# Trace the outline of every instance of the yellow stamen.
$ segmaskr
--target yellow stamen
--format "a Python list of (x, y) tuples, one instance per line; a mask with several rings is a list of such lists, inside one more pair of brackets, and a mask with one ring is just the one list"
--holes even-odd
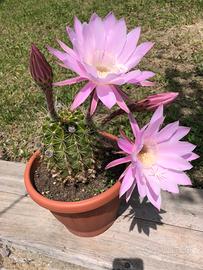
[(138, 158), (142, 164), (148, 167), (152, 166), (154, 164), (155, 160), (155, 156), (153, 152), (149, 150), (146, 146), (144, 146), (138, 155)]

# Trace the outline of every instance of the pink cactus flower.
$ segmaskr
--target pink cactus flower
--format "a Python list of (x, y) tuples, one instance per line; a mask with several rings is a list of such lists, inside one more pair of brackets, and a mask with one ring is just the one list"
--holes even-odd
[(90, 111), (91, 116), (95, 111), (99, 100), (109, 109), (113, 107), (117, 102), (117, 105), (129, 114), (129, 110), (125, 102), (126, 96), (119, 88), (119, 86), (128, 83), (136, 84), (144, 86), (151, 86), (153, 83), (147, 80), (155, 75), (149, 71), (131, 70), (136, 67), (144, 56), (153, 46), (153, 42), (145, 42), (137, 45), (140, 35), (140, 27), (137, 27), (127, 34), (126, 24), (124, 19), (117, 20), (112, 12), (102, 19), (96, 14), (92, 14), (89, 23), (81, 23), (75, 16), (74, 29), (67, 27), (67, 32), (74, 48), (70, 48), (61, 41), (57, 41), (63, 50), (63, 52), (48, 46), (48, 51), (60, 60), (60, 65), (77, 73), (77, 77), (54, 83), (53, 86), (61, 86), (74, 84), (83, 81), (88, 81), (86, 85), (78, 92), (72, 104), (71, 109), (74, 110), (84, 102), (90, 94), (92, 97)]
[(130, 113), (129, 116), (131, 127), (136, 140), (134, 142), (127, 138), (123, 132), (121, 134), (121, 138), (118, 139), (118, 146), (126, 156), (111, 162), (107, 165), (107, 169), (123, 163), (130, 163), (120, 177), (122, 180), (122, 184), (120, 190), (120, 196), (126, 193), (126, 200), (129, 200), (136, 185), (139, 193), (142, 198), (146, 196), (153, 205), (160, 210), (161, 204), (161, 190), (165, 190), (174, 193), (179, 193), (178, 185), (191, 185), (191, 181), (184, 171), (192, 168), (190, 162), (199, 156), (192, 152), (196, 146), (186, 141), (180, 141), (189, 131), (190, 129), (184, 126), (180, 126), (178, 121), (171, 123), (160, 129), (160, 127), (164, 121), (163, 112), (163, 106), (159, 106), (153, 115), (150, 122), (144, 127), (140, 129), (136, 121)]

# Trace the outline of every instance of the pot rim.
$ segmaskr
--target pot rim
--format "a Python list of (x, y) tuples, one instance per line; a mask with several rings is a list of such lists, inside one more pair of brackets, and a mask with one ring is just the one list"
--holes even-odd
[(75, 202), (71, 202), (57, 201), (49, 199), (43, 196), (38, 192), (37, 192), (32, 183), (31, 178), (31, 170), (33, 166), (36, 161), (40, 156), (40, 152), (38, 149), (31, 157), (27, 163), (26, 166), (24, 174), (24, 180), (25, 186), (29, 195), (30, 195), (33, 200), (41, 206), (54, 212), (63, 213), (79, 213), (93, 210), (100, 207), (105, 204), (109, 202), (113, 199), (119, 196), (119, 190), (121, 185), (121, 181), (118, 181), (111, 187), (102, 193), (90, 198), (83, 200)]

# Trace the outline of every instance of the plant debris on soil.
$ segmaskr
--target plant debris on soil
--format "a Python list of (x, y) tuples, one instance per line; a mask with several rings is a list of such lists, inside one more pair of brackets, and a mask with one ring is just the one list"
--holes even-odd
[[(118, 179), (124, 169), (123, 165), (116, 168), (112, 168), (108, 170), (105, 170), (105, 166), (111, 161), (118, 157), (109, 148), (106, 152), (102, 151), (101, 154), (100, 160), (98, 160), (98, 166), (95, 166), (95, 177), (90, 177), (86, 179), (82, 180), (76, 180), (74, 177), (70, 178), (56, 177), (57, 173), (53, 174), (47, 167), (46, 162), (41, 158), (38, 166), (34, 174), (34, 185), (37, 191), (42, 195), (50, 199), (60, 201), (78, 201), (90, 198), (99, 194), (105, 191), (113, 185)], [(99, 163), (102, 158), (103, 162)]]

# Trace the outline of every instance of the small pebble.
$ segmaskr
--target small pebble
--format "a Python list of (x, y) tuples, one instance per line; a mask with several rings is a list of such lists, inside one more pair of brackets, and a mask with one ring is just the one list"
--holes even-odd
[(54, 185), (57, 183), (54, 181), (53, 184)]

